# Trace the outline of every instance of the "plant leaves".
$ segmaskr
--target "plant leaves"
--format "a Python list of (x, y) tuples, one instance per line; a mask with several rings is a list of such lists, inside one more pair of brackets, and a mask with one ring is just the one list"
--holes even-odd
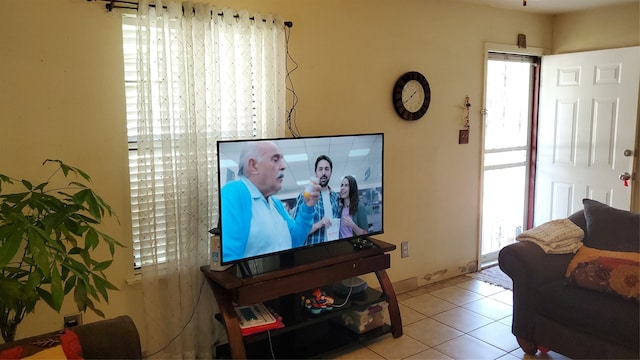
[(29, 190), (32, 190), (33, 186), (30, 182), (26, 180), (23, 180), (21, 181), (24, 186)]
[(36, 288), (37, 292), (41, 299), (45, 301), (52, 309), (55, 309), (55, 307), (53, 299), (51, 293), (50, 293), (44, 289), (40, 288)]
[(36, 266), (38, 266), (40, 271), (44, 273), (46, 277), (50, 277), (50, 262), (48, 254), (46, 250), (45, 243), (46, 240), (44, 236), (42, 236), (43, 230), (36, 227), (30, 226), (27, 230), (27, 244), (28, 250), (32, 254), (32, 258)]
[(95, 229), (91, 228), (89, 228), (85, 236), (85, 249), (89, 250), (89, 249), (93, 250), (98, 246), (99, 242), (98, 234)]
[(107, 261), (101, 262), (95, 265), (92, 270), (94, 272), (102, 271), (106, 269), (111, 265), (113, 261), (111, 260)]
[(14, 231), (16, 232), (11, 232), (4, 237), (0, 238), (2, 246), (0, 246), (0, 268), (5, 267), (16, 255), (22, 244), (22, 232)]
[(61, 308), (63, 301), (64, 297), (64, 293), (59, 270), (55, 265), (51, 271), (51, 289), (52, 301), (54, 310), (59, 312)]
[[(93, 298), (99, 302), (101, 298), (108, 302), (108, 292), (117, 288), (105, 278), (103, 271), (111, 266), (116, 246), (123, 247), (119, 242), (93, 227), (102, 223), (104, 215), (115, 216), (112, 208), (82, 181), (91, 182), (89, 175), (82, 170), (58, 160), (47, 159), (42, 163), (57, 165), (46, 181), (16, 180), (0, 173), (0, 317), (6, 317), (8, 311), (14, 311), (16, 318), (21, 320), (25, 312), (33, 312), (38, 301), (43, 300), (53, 309), (59, 312), (67, 294), (74, 290), (73, 298), (79, 310), (86, 311), (87, 307), (103, 318), (105, 314), (94, 306)], [(59, 182), (50, 181), (56, 176), (67, 177), (72, 174), (79, 177), (80, 181), (70, 179), (65, 187), (52, 190), (48, 187)], [(108, 246), (111, 257), (107, 259), (99, 259), (93, 252), (104, 243)], [(15, 180), (23, 188), (22, 192), (5, 193), (2, 184), (13, 184)], [(107, 254), (99, 250), (98, 254)]]

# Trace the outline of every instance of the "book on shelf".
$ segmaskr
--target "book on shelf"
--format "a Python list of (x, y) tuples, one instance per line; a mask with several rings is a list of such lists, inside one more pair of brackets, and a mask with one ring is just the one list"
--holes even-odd
[(234, 307), (238, 317), (242, 335), (245, 336), (265, 331), (284, 327), (284, 324), (280, 315), (269, 309), (261, 303), (246, 306)]

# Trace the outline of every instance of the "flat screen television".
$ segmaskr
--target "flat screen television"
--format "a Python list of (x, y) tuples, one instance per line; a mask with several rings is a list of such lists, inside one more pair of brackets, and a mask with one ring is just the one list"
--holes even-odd
[[(278, 254), (294, 253), (300, 249), (345, 241), (360, 241), (368, 236), (383, 233), (383, 133), (267, 139), (217, 141), (220, 222), (219, 226), (221, 247), (220, 254), (222, 265), (241, 263)], [(325, 186), (333, 192), (321, 191), (322, 200), (312, 207), (306, 203), (305, 188), (313, 181)], [(352, 189), (350, 198), (347, 189)], [(327, 177), (328, 167), (331, 171)]]

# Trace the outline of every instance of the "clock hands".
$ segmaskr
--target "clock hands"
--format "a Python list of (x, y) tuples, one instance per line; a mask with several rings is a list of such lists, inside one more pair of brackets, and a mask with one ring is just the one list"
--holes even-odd
[(404, 102), (403, 100), (403, 105), (406, 105), (409, 100), (411, 100), (414, 95), (419, 91), (417, 90), (415, 90)]

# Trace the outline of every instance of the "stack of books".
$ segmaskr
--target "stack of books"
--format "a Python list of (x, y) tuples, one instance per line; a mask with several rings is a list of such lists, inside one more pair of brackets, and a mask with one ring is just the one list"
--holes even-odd
[(285, 326), (280, 315), (269, 309), (261, 303), (248, 306), (235, 307), (235, 310), (238, 316), (242, 335), (245, 336), (273, 329), (283, 328)]

